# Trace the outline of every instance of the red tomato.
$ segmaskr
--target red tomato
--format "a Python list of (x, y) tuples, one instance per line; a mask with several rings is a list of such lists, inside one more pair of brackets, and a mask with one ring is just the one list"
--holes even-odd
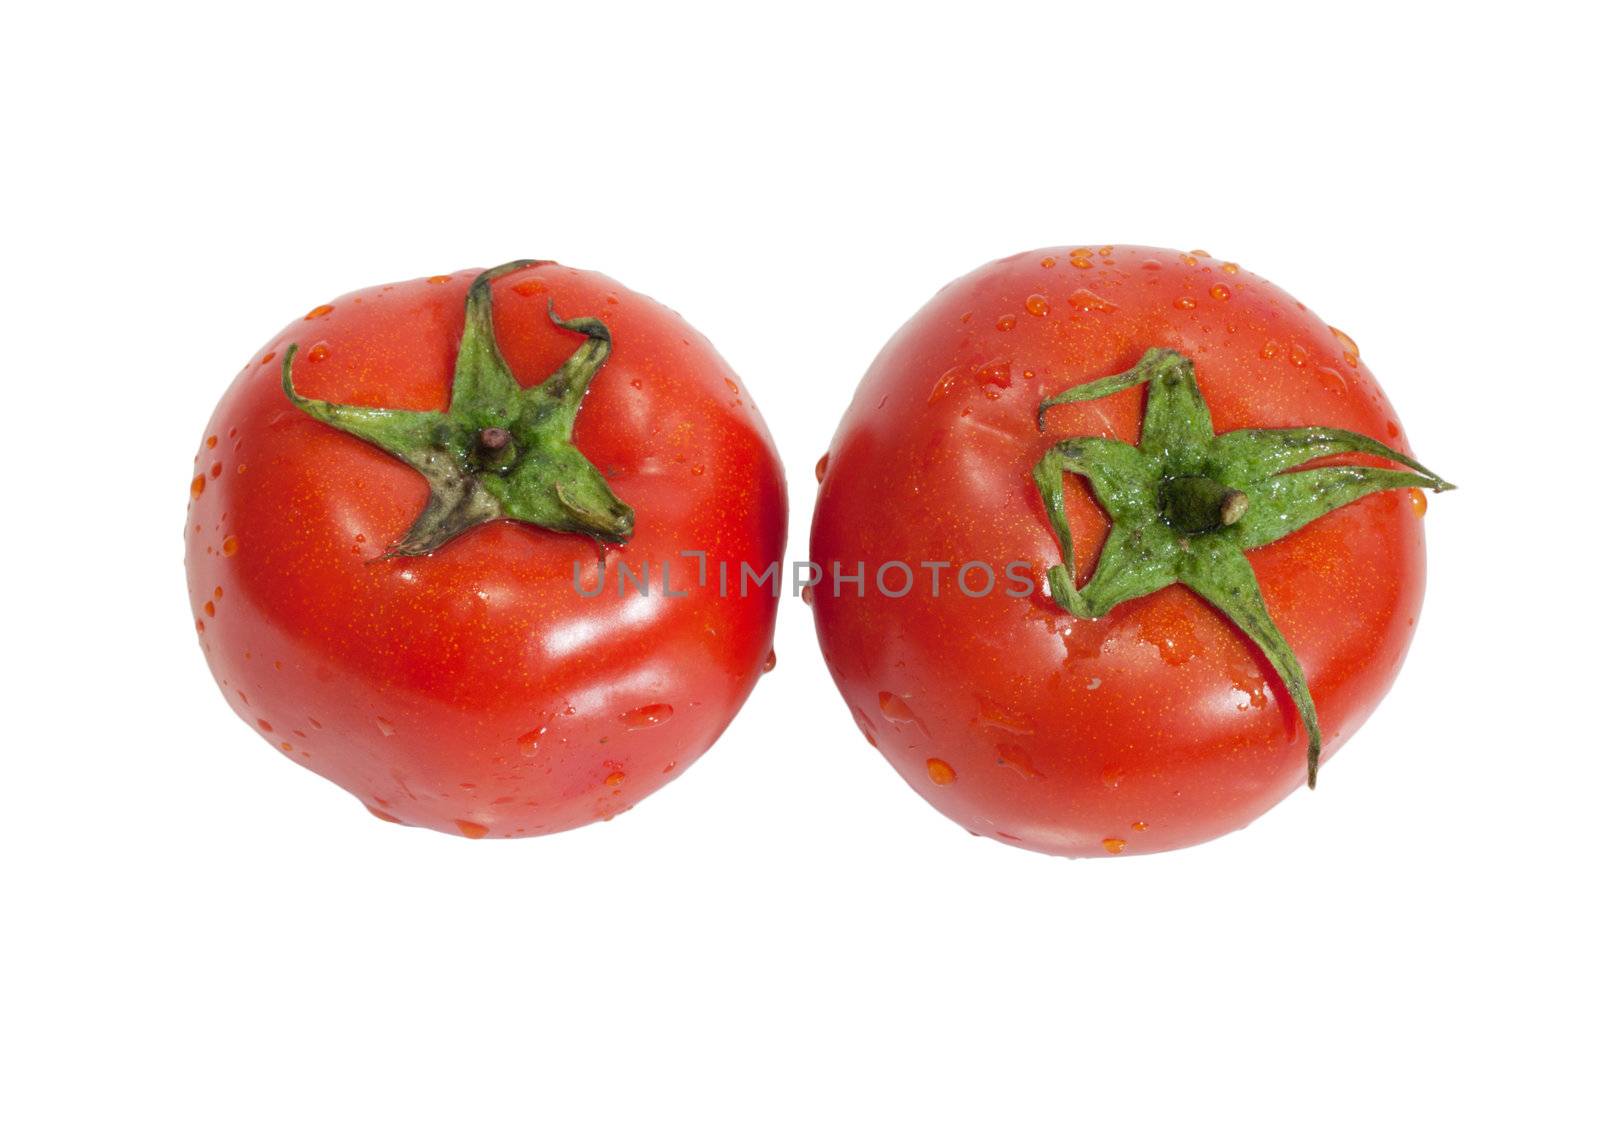
[[(1313, 459), (1319, 467), (1409, 452), (1398, 420), (1352, 341), (1269, 282), (1209, 255), (1120, 246), (1036, 251), (988, 264), (946, 287), (896, 334), (868, 370), (824, 460), (810, 551), (825, 573), (814, 593), (815, 620), (826, 660), (862, 731), (921, 796), (970, 831), (1039, 851), (1075, 856), (1154, 852), (1198, 843), (1245, 825), (1307, 780), (1309, 721), (1320, 719), (1325, 759), (1355, 732), (1392, 683), (1408, 646), (1424, 592), (1423, 494), (1391, 485), (1449, 487), (1429, 472), (1353, 466), (1298, 476), (1277, 473)], [(1200, 525), (1174, 527), (1167, 500), (1179, 487), (1169, 469), (1232, 473), (1212, 456), (1211, 429), (1331, 427), (1376, 439), (1360, 458), (1321, 447), (1304, 458), (1260, 460), (1255, 437), (1218, 440), (1252, 456), (1248, 500), (1224, 484)], [(1116, 456), (1133, 493), (1103, 474), (1094, 486), (1068, 472), (1059, 505), (1076, 547), (1063, 597), (1098, 571), (1113, 504), (1126, 527), (1097, 587), (1103, 609), (1068, 610), (1047, 585), (1046, 571), (1064, 560), (1044, 495), (1081, 453)], [(1201, 393), (1213, 426), (1197, 439), (1198, 463), (1168, 466), (1151, 429), (1158, 415), (1152, 373), (1172, 395)], [(1301, 667), (1315, 706), (1302, 714), (1264, 648), (1228, 619), (1271, 630), (1244, 607), (1252, 569), (1267, 613)], [(998, 575), (994, 591), (968, 594), (955, 583), (960, 566), (983, 562)], [(892, 561), (908, 564), (917, 577), (904, 597), (884, 593), (875, 572)], [(1316, 483), (1312, 521), (1274, 541), (1290, 517), (1278, 501), (1306, 495)], [(1158, 577), (1117, 579), (1108, 570), (1141, 546)], [(1041, 406), (1063, 390), (1129, 371), (1118, 386)], [(948, 562), (936, 597), (925, 562)], [(833, 585), (834, 563), (867, 583)], [(908, 581), (898, 568), (883, 583), (897, 594)], [(986, 577), (974, 567), (966, 583), (981, 591)]]
[[(768, 593), (719, 593), (717, 563), (762, 568), (781, 559), (787, 516), (781, 471), (768, 431), (745, 390), (708, 342), (671, 310), (596, 273), (545, 263), (499, 269), (482, 297), (494, 331), (458, 363), (471, 272), (374, 287), (310, 309), (257, 353), (217, 406), (198, 456), (186, 531), (188, 580), (196, 627), (210, 667), (235, 711), (284, 755), (351, 791), (379, 818), (473, 837), (538, 835), (622, 813), (684, 769), (717, 739), (755, 684), (770, 653), (777, 599)], [(460, 479), (474, 488), (477, 508), (494, 480), (505, 497), (518, 480), (527, 522), (468, 514), (416, 537), (431, 485), (413, 465), (295, 407), (283, 388), (283, 360), (294, 344), (293, 387), (308, 410), (335, 411), (319, 401), (409, 412), (452, 412), (467, 397), (468, 359), (493, 375), (496, 340), (512, 379), (490, 405), (537, 410), (578, 362), (589, 385), (565, 397), (567, 423), (529, 421), (526, 441), (498, 426), (463, 443), (434, 494)], [(618, 584), (620, 563), (636, 574), (649, 564), (650, 593)], [(711, 577), (699, 585), (699, 560), (681, 553), (703, 551)], [(423, 442), (417, 459), (444, 458)], [(603, 591), (595, 594), (598, 562), (607, 573)]]

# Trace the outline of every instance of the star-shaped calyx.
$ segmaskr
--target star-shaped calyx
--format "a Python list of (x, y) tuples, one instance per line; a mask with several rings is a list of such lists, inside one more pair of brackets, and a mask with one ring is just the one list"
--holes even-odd
[(574, 422), (589, 384), (610, 353), (611, 335), (598, 318), (559, 319), (551, 302), (549, 314), (553, 324), (584, 336), (584, 341), (561, 366), (536, 387), (522, 388), (505, 363), (493, 331), (491, 283), (497, 277), (544, 261), (519, 260), (496, 267), (477, 276), (467, 293), (465, 322), (455, 366), (449, 410), (441, 412), (359, 407), (300, 397), (293, 386), (292, 366), (298, 346), (290, 345), (282, 362), (282, 387), (292, 403), (318, 421), (369, 442), (416, 469), (430, 484), (428, 503), (402, 539), (391, 544), (383, 557), (427, 554), (476, 525), (503, 518), (620, 543), (632, 536), (633, 511), (616, 497), (599, 471), (571, 442)]
[[(1322, 742), (1317, 716), (1301, 665), (1267, 611), (1246, 552), (1285, 537), (1321, 516), (1373, 492), (1412, 486), (1444, 491), (1454, 487), (1417, 462), (1364, 435), (1329, 427), (1241, 429), (1216, 436), (1190, 360), (1171, 349), (1151, 348), (1131, 370), (1068, 389), (1040, 404), (1038, 415), (1041, 430), (1050, 407), (1101, 398), (1149, 382), (1140, 444), (1094, 437), (1069, 438), (1052, 446), (1032, 472), (1061, 548), (1063, 563), (1048, 570), (1049, 593), (1059, 606), (1080, 618), (1099, 618), (1117, 605), (1177, 583), (1187, 586), (1215, 606), (1259, 647), (1288, 689), (1309, 734), (1308, 777), (1314, 788)], [(1091, 577), (1080, 590), (1075, 583), (1072, 538), (1064, 507), (1064, 473), (1084, 475), (1112, 524)], [(1315, 460), (1351, 453), (1387, 460), (1407, 469), (1350, 465), (1294, 469)]]

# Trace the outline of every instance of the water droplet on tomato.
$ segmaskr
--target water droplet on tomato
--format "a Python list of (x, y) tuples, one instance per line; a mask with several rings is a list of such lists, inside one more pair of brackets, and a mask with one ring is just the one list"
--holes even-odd
[(206, 440), (206, 448), (215, 448), (219, 440), (217, 435), (210, 435)]
[(824, 453), (818, 460), (815, 466), (814, 471), (816, 479), (819, 483), (823, 480), (827, 470), (830, 458), (829, 453)]
[(1016, 325), (1017, 321), (1015, 315), (1008, 313), (1000, 315), (996, 322), (996, 330), (1003, 332), (1007, 332), (1013, 329)]
[(926, 768), (930, 779), (934, 784), (942, 786), (952, 784), (956, 779), (956, 772), (948, 762), (936, 757), (929, 757), (926, 763)]
[(1086, 256), (1074, 256), (1070, 261), (1071, 266), (1080, 269), (1090, 269), (1093, 265), (1091, 260)]
[(1292, 364), (1297, 367), (1305, 367), (1309, 361), (1308, 353), (1303, 347), (1297, 344), (1291, 344), (1289, 352), (1289, 359)]
[(1105, 313), (1111, 313), (1117, 310), (1116, 305), (1085, 288), (1079, 288), (1071, 293), (1068, 298), (1068, 303), (1073, 307), (1085, 312), (1094, 311)]
[(1108, 765), (1101, 770), (1101, 784), (1109, 789), (1118, 789), (1125, 775), (1122, 767), (1114, 765)]
[(1417, 518), (1422, 518), (1426, 513), (1428, 504), (1425, 492), (1414, 488), (1409, 491), (1412, 509)]
[(1330, 326), (1330, 331), (1343, 349), (1345, 361), (1351, 366), (1357, 366), (1359, 359), (1359, 348), (1352, 338), (1341, 330)]
[(205, 614), (209, 617), (214, 617), (216, 612), (214, 602), (208, 600), (203, 604), (202, 609)]
[(270, 722), (264, 719), (258, 719), (257, 724), (260, 729), (265, 732), (272, 732), (273, 728)]
[(1228, 301), (1231, 297), (1231, 291), (1226, 285), (1219, 283), (1212, 286), (1209, 291), (1210, 296), (1219, 301)]
[(428, 277), (426, 281), (431, 284), (442, 284), (450, 281), (451, 276), (447, 274), (441, 274)]
[(1021, 747), (1014, 745), (1002, 745), (997, 748), (997, 762), (1029, 780), (1042, 780), (1043, 774), (1035, 768), (1030, 754)]
[(625, 726), (631, 729), (642, 729), (657, 726), (671, 719), (674, 712), (672, 705), (664, 703), (652, 703), (629, 711), (621, 715), (621, 720)]
[(529, 297), (546, 291), (546, 286), (543, 281), (536, 279), (525, 279), (512, 286), (512, 291), (523, 297)]
[(323, 361), (329, 357), (330, 351), (326, 344), (319, 342), (311, 347), (308, 352), (308, 356), (309, 361), (314, 363)]
[(1026, 300), (1024, 306), (1028, 313), (1036, 317), (1043, 317), (1048, 315), (1050, 310), (1049, 300), (1044, 296), (1039, 294), (1031, 294)]
[(517, 738), (517, 745), (522, 756), (530, 758), (536, 756), (540, 741), (548, 730), (547, 726), (542, 725), (536, 729), (525, 732)]
[(306, 314), (305, 319), (309, 320), (319, 318), (331, 313), (334, 309), (333, 305), (324, 304), (314, 308)]
[(480, 839), (485, 837), (489, 831), (487, 827), (481, 824), (465, 820), (457, 819), (455, 823), (462, 836), (472, 839)]
[(221, 553), (226, 557), (231, 557), (238, 552), (239, 544), (236, 536), (229, 535), (224, 539), (221, 548)]
[(393, 724), (383, 717), (380, 716), (375, 719), (375, 724), (382, 735), (386, 737), (391, 737), (395, 735), (396, 730)]
[(1148, 830), (1149, 826), (1144, 820), (1132, 822), (1131, 827), (1135, 832), (1143, 832)]
[(1102, 845), (1107, 853), (1113, 855), (1120, 854), (1126, 846), (1126, 840), (1119, 838), (1109, 837), (1102, 840)]
[(269, 364), (275, 356), (276, 352), (274, 351), (267, 351), (259, 361), (261, 365)]
[(204, 492), (206, 481), (204, 474), (194, 476), (192, 480), (191, 485), (191, 496), (196, 499)]
[(915, 715), (903, 698), (891, 692), (881, 691), (878, 696), (879, 706), (883, 715), (891, 721), (899, 723), (911, 723), (916, 721)]
[(388, 813), (370, 804), (365, 804), (364, 806), (370, 814), (382, 821), (394, 824), (404, 824), (399, 819)]
[(1220, 265), (1220, 269), (1224, 274), (1235, 275), (1239, 272), (1240, 268), (1238, 264), (1231, 262), (1225, 262)]
[(1269, 339), (1263, 345), (1260, 350), (1260, 357), (1270, 360), (1276, 357), (1280, 351), (1279, 345), (1274, 341)]
[(763, 673), (769, 673), (775, 668), (777, 661), (775, 650), (770, 650), (762, 666)]
[(605, 777), (605, 783), (608, 787), (615, 788), (619, 788), (625, 779), (625, 775), (623, 771), (619, 770), (614, 770)]
[(1181, 310), (1189, 310), (1194, 309), (1197, 305), (1196, 301), (1192, 298), (1186, 296), (1177, 298), (1174, 302), (1174, 307)]

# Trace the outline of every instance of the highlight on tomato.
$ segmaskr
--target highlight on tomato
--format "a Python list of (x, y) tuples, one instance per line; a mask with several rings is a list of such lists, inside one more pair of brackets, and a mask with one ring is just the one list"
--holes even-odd
[(732, 592), (708, 570), (770, 567), (781, 559), (787, 512), (781, 469), (768, 430), (744, 387), (708, 341), (671, 310), (597, 273), (524, 259), (494, 268), (366, 288), (312, 308), (256, 353), (216, 407), (196, 459), (184, 540), (194, 624), (211, 670), (233, 710), (281, 754), (349, 790), (379, 819), (477, 838), (534, 836), (612, 818), (678, 775), (713, 744), (770, 664), (777, 591)]
[(1033, 251), (986, 265), (944, 288), (890, 340), (864, 377), (824, 459), (811, 539), (815, 622), (827, 664), (860, 729), (919, 795), (974, 834), (1067, 857), (1144, 853), (1193, 845), (1241, 827), (1320, 774), (1392, 685), (1411, 640), (1424, 592), (1423, 493), (1451, 486), (1414, 458), (1397, 416), (1351, 339), (1263, 278), (1205, 253), (1100, 245)]

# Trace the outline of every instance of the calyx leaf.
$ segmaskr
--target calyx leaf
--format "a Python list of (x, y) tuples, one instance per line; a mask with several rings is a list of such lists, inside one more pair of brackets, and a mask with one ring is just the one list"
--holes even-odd
[[(1051, 407), (1103, 398), (1142, 383), (1149, 383), (1139, 445), (1095, 437), (1068, 438), (1051, 446), (1032, 473), (1064, 560), (1047, 572), (1051, 596), (1060, 607), (1081, 618), (1100, 618), (1117, 605), (1177, 583), (1190, 587), (1230, 619), (1263, 653), (1284, 682), (1308, 732), (1308, 783), (1316, 786), (1322, 735), (1304, 671), (1266, 608), (1246, 552), (1281, 538), (1336, 509), (1376, 491), (1416, 486), (1442, 492), (1455, 487), (1421, 464), (1368, 436), (1329, 427), (1243, 429), (1216, 436), (1190, 360), (1175, 350), (1151, 347), (1131, 370), (1070, 388), (1042, 402), (1037, 413), (1041, 430)], [(1072, 538), (1064, 507), (1065, 473), (1083, 475), (1112, 524), (1093, 573), (1081, 589), (1075, 583)], [(1404, 468), (1341, 465), (1294, 470), (1307, 463), (1349, 452), (1372, 456)]]
[(281, 375), (283, 389), (293, 405), (324, 424), (358, 437), (413, 467), (429, 482), (428, 503), (403, 537), (391, 544), (382, 557), (426, 555), (476, 525), (503, 518), (620, 543), (632, 536), (634, 512), (614, 495), (604, 477), (571, 441), (574, 423), (588, 387), (610, 352), (611, 335), (599, 318), (560, 319), (551, 303), (548, 311), (553, 324), (584, 336), (584, 342), (539, 386), (523, 388), (505, 363), (494, 334), (491, 283), (496, 278), (543, 261), (519, 260), (485, 271), (474, 280), (467, 295), (465, 321), (453, 377), (450, 406), (445, 412), (360, 407), (305, 398), (296, 392), (291, 374), (298, 346), (292, 344), (285, 353)]

